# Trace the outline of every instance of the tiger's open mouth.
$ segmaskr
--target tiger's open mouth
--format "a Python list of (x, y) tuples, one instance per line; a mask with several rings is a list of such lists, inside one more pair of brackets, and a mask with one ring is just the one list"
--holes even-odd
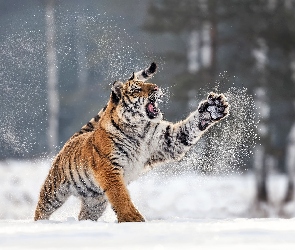
[(157, 108), (155, 102), (150, 101), (147, 105), (146, 108), (147, 116), (151, 119), (156, 118), (158, 115), (160, 111), (159, 112), (158, 106)]
[(149, 101), (147, 105), (146, 106), (146, 110), (147, 116), (151, 119), (153, 119), (159, 116), (160, 114), (160, 110), (158, 107), (158, 102), (162, 102), (161, 98), (163, 95), (163, 93), (160, 88), (156, 87), (154, 91), (149, 95), (148, 100)]
[(162, 102), (162, 100), (160, 99), (163, 95), (163, 91), (162, 93), (161, 89), (157, 88), (157, 90), (152, 93), (149, 97), (148, 99), (149, 101), (147, 105), (146, 106), (146, 110), (147, 116), (151, 119), (153, 119), (160, 115), (160, 108), (159, 110), (157, 102)]

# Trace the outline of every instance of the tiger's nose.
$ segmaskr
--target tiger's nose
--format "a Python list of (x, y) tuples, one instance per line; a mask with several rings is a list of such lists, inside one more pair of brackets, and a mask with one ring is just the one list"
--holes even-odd
[(158, 91), (159, 89), (158, 85), (157, 87), (156, 85), (153, 90), (154, 91)]

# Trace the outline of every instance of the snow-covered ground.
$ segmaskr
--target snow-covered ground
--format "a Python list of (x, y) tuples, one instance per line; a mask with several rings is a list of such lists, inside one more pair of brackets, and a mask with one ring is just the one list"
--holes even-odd
[(202, 220), (184, 219), (155, 220), (145, 223), (121, 223), (123, 224), (100, 222), (78, 222), (70, 220), (61, 223), (56, 221), (44, 222), (20, 221), (0, 221), (0, 249), (105, 249), (189, 249), (237, 249), (270, 250), (274, 249), (295, 250), (295, 219), (238, 219), (220, 220), (200, 219)]
[[(293, 203), (280, 207), (280, 201), (286, 187), (286, 177), (279, 175), (271, 176), (268, 185), (272, 200), (270, 204), (261, 204), (262, 212), (257, 214), (257, 208), (253, 202), (255, 194), (255, 183), (253, 174), (235, 174), (228, 176), (201, 176), (191, 172), (177, 175), (165, 174), (161, 171), (153, 171), (129, 185), (131, 196), (135, 204), (148, 221), (144, 223), (126, 223), (118, 224), (114, 213), (109, 207), (102, 217), (98, 222), (76, 221), (80, 203), (76, 198), (70, 198), (64, 206), (53, 215), (50, 221), (36, 222), (32, 219), (40, 188), (48, 172), (50, 161), (38, 161), (32, 162), (22, 162), (16, 161), (0, 162), (0, 249), (76, 249), (175, 249), (218, 249), (244, 249), (256, 246), (252, 249), (295, 249), (295, 211), (295, 207)], [(250, 218), (258, 215), (266, 215), (271, 218), (264, 219)], [(288, 217), (292, 219), (279, 218), (280, 216)]]
[[(152, 220), (156, 219), (187, 218), (199, 219), (206, 218), (226, 218), (247, 217), (249, 205), (254, 195), (254, 181), (253, 176), (247, 175), (238, 175), (219, 177), (208, 177), (200, 176), (194, 173), (173, 176), (170, 174), (166, 175), (156, 171), (152, 171), (137, 181), (130, 184), (129, 187), (132, 199), (138, 208), (146, 218)], [(32, 219), (34, 210), (37, 201), (40, 188), (48, 172), (50, 165), (49, 161), (22, 162), (14, 161), (9, 161), (0, 163), (0, 181), (1, 185), (0, 194), (0, 219)], [(78, 199), (71, 197), (63, 207), (51, 217), (56, 220), (62, 220), (68, 217), (77, 217), (80, 204)], [(110, 208), (103, 217), (109, 221), (115, 220), (115, 216)]]

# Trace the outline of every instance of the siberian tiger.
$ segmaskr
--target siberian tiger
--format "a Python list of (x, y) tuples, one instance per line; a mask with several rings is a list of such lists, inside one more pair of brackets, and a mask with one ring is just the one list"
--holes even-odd
[(143, 173), (157, 165), (167, 162), (180, 160), (192, 145), (196, 144), (202, 134), (211, 126), (228, 115), (229, 111), (229, 105), (224, 94), (209, 93), (207, 100), (201, 102), (197, 110), (193, 112), (184, 120), (174, 124), (163, 119), (158, 103), (162, 95), (161, 89), (157, 85), (144, 82), (156, 73), (156, 64), (152, 63), (150, 67), (144, 70), (134, 73), (130, 79), (124, 83), (117, 81), (113, 84), (109, 101), (103, 110), (69, 139), (54, 160), (48, 175), (41, 189), (38, 203), (35, 212), (35, 220), (49, 219), (50, 215), (64, 203), (71, 194), (78, 197), (82, 200), (81, 210), (78, 216), (79, 220), (97, 220), (105, 210), (108, 201), (117, 215), (118, 222), (141, 222), (145, 219), (134, 206), (129, 195), (126, 185), (137, 178)]

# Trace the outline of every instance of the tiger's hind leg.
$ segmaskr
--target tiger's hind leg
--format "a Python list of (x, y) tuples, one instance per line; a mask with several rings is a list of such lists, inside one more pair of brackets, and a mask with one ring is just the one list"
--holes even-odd
[(59, 207), (61, 207), (71, 194), (69, 189), (69, 185), (68, 183), (64, 181), (60, 181), (57, 177), (58, 176), (53, 174), (56, 172), (52, 169), (46, 179), (44, 184), (41, 189), (39, 198), (35, 212), (35, 216), (34, 219), (35, 221), (40, 220), (48, 220), (51, 214), (56, 211)]
[(102, 196), (94, 197), (88, 197), (82, 198), (82, 202), (81, 209), (80, 213), (78, 217), (79, 220), (88, 220), (97, 221), (100, 216), (102, 215), (105, 210), (107, 206), (107, 200), (105, 196), (101, 195)]

